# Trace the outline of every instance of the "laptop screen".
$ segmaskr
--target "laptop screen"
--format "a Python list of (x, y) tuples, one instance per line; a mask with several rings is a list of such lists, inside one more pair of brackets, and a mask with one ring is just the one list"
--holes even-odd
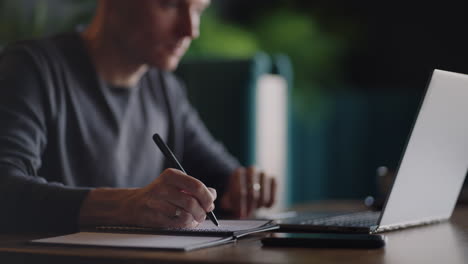
[(463, 183), (468, 167), (468, 75), (461, 74), (438, 70), (434, 71), (404, 153), (397, 175), (380, 219), (379, 229), (394, 228), (400, 226), (412, 225), (446, 219), (450, 218)]

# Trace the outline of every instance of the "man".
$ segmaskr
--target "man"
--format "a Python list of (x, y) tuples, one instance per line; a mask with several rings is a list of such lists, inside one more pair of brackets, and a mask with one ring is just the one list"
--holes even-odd
[[(215, 199), (219, 196), (217, 205), (237, 217), (249, 217), (255, 209), (273, 204), (275, 193), (275, 181), (253, 167), (244, 169), (210, 135), (187, 100), (182, 85), (169, 71), (174, 70), (193, 39), (198, 37), (201, 14), (209, 4), (209, 0), (100, 0), (93, 20), (87, 29), (79, 33), (64, 34), (43, 40), (19, 43), (6, 49), (0, 60), (0, 118), (2, 125), (0, 132), (0, 203), (2, 211), (1, 226), (10, 230), (75, 230), (80, 225), (134, 225), (152, 227), (194, 227), (205, 219), (206, 213), (214, 209)], [(163, 155), (151, 141), (151, 134), (160, 133), (193, 178), (175, 169), (167, 169)]]

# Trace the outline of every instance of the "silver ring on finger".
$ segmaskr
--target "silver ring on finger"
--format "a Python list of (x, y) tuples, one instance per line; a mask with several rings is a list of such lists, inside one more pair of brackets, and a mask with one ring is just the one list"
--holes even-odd
[(174, 218), (178, 218), (181, 214), (182, 212), (180, 208), (176, 208), (174, 216)]
[(261, 187), (262, 186), (258, 183), (254, 183), (252, 186), (252, 189), (255, 191), (260, 191)]

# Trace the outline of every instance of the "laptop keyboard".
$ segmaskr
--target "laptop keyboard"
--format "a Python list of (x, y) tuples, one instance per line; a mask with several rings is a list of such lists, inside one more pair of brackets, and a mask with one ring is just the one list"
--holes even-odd
[(307, 219), (303, 219), (298, 223), (301, 225), (311, 225), (332, 226), (339, 226), (362, 227), (368, 227), (372, 226), (377, 225), (379, 217), (381, 212), (367, 211), (365, 212), (360, 212), (334, 216), (321, 218)]

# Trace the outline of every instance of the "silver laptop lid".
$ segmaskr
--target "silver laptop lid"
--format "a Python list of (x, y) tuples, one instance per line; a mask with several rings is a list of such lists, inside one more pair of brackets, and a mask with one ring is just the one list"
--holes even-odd
[(468, 75), (438, 70), (434, 70), (432, 77), (411, 134), (394, 183), (381, 216), (377, 232), (407, 226), (421, 224), (441, 220), (448, 219), (451, 215), (463, 184), (468, 167)]

